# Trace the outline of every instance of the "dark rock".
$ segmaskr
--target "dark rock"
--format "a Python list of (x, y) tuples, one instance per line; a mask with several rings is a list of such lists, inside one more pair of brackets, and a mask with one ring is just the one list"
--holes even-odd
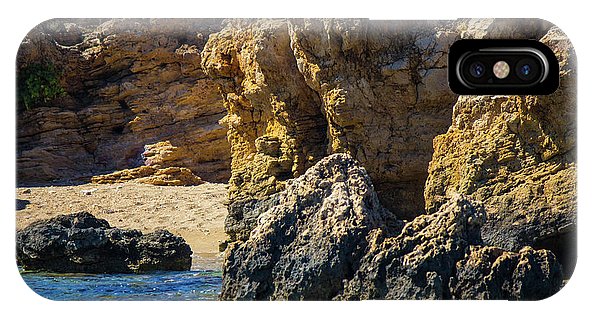
[(244, 241), (248, 239), (251, 231), (257, 226), (257, 220), (259, 215), (273, 206), (278, 204), (278, 193), (270, 196), (259, 199), (246, 199), (233, 202), (228, 207), (228, 214), (225, 220), (225, 232), (229, 236), (231, 241), (241, 240)]
[(165, 230), (161, 230), (145, 235), (140, 231), (115, 228), (110, 227), (109, 223), (102, 219), (98, 219), (86, 211), (74, 214), (62, 215), (46, 220), (37, 221), (17, 233), (17, 263), (26, 270), (39, 270), (57, 272), (110, 273), (136, 273), (157, 270), (190, 270), (192, 249), (185, 243), (183, 238), (176, 236)]
[(462, 259), (468, 246), (481, 243), (480, 227), (485, 220), (485, 211), (481, 204), (467, 200), (461, 196), (457, 196), (446, 204), (437, 212), (431, 215), (423, 215), (406, 224), (398, 236), (385, 238), (380, 235), (374, 240), (371, 249), (361, 260), (359, 269), (352, 280), (348, 282), (343, 295), (338, 298), (342, 299), (445, 299), (450, 298), (448, 286), (448, 281), (454, 274), (456, 262)]
[(344, 280), (352, 277), (359, 259), (364, 255), (371, 230), (378, 227), (388, 230), (389, 214), (380, 205), (366, 171), (347, 154), (336, 154), (323, 159), (296, 180), (288, 181), (286, 190), (278, 194), (268, 206), (267, 210), (259, 215), (258, 224), (245, 242), (230, 243), (224, 268), (222, 299), (330, 299), (341, 292)]
[(525, 247), (517, 253), (508, 252), (496, 247), (478, 247), (471, 247), (468, 255), (456, 264), (456, 276), (451, 279), (450, 286), (453, 298), (458, 299), (485, 299), (538, 300), (546, 298), (558, 292), (562, 285), (562, 273), (561, 268), (553, 253), (547, 250), (535, 250), (529, 247)]
[(561, 266), (549, 250), (537, 250), (527, 247), (515, 253), (485, 246), (481, 236), (481, 229), (486, 221), (486, 211), (484, 205), (461, 195), (454, 195), (433, 214), (422, 215), (407, 223), (394, 218), (380, 204), (367, 173), (350, 155), (335, 154), (321, 160), (301, 177), (287, 182), (286, 190), (264, 203), (248, 202), (242, 212), (250, 214), (248, 224), (243, 223), (242, 228), (255, 224), (254, 229), (229, 245), (224, 264), (221, 299), (273, 299), (306, 300), (345, 299), (349, 300), (370, 299), (450, 299), (454, 298), (515, 299), (541, 299), (558, 291), (562, 281)]

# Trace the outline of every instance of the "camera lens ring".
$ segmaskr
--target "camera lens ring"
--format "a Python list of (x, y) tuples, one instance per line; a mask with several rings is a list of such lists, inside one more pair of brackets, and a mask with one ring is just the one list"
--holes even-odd
[(486, 71), (484, 64), (478, 61), (475, 61), (469, 65), (469, 74), (473, 77), (477, 79), (483, 77)]

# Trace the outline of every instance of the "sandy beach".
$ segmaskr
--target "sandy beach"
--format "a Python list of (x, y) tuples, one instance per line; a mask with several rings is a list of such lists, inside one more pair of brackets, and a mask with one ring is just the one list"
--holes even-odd
[(218, 244), (225, 239), (223, 227), (226, 213), (227, 184), (207, 183), (198, 186), (176, 187), (155, 186), (128, 182), (119, 184), (88, 184), (69, 186), (26, 187), (17, 188), (16, 230), (21, 229), (37, 220), (50, 218), (56, 215), (87, 211), (100, 218), (106, 219), (112, 226), (121, 228), (138, 229), (145, 233), (160, 229), (166, 229), (184, 238), (190, 246), (194, 254), (193, 269), (217, 269), (221, 261), (218, 251)]

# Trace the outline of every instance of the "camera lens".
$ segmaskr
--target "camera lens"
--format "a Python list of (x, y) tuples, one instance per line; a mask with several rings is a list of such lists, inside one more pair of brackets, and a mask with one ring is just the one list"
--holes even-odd
[(528, 64), (524, 64), (526, 65), (521, 66), (520, 71), (521, 75), (527, 77), (531, 74), (531, 66)]
[(469, 73), (475, 78), (480, 78), (484, 75), (485, 71), (485, 69), (484, 65), (480, 62), (473, 62), (469, 67)]
[(526, 58), (518, 61), (515, 68), (517, 77), (524, 81), (533, 82), (540, 77), (540, 68), (539, 63), (535, 60), (531, 58)]

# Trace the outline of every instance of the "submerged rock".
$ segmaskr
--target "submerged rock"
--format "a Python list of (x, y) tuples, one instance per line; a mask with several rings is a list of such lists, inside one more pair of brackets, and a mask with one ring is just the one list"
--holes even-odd
[(259, 204), (252, 202), (247, 205), (250, 218), (244, 226), (255, 225), (249, 235), (243, 234), (230, 244), (226, 252), (221, 299), (281, 299), (298, 300), (315, 299), (441, 299), (464, 298), (517, 299), (538, 299), (546, 297), (558, 291), (562, 281), (562, 275), (559, 263), (550, 251), (526, 248), (517, 253), (501, 250), (494, 260), (484, 254), (491, 247), (485, 247), (481, 237), (481, 228), (486, 221), (486, 211), (483, 205), (461, 195), (453, 196), (433, 214), (419, 216), (408, 223), (396, 219), (381, 206), (365, 169), (348, 154), (334, 154), (321, 160), (301, 177), (287, 182), (286, 190), (277, 194), (271, 199)]
[(17, 232), (17, 263), (26, 270), (38, 270), (55, 272), (106, 273), (138, 273), (156, 270), (170, 270), (181, 271), (190, 269), (192, 251), (183, 238), (176, 236), (165, 230), (160, 230), (147, 234), (143, 234), (138, 230), (112, 228), (106, 220), (96, 218), (87, 211), (73, 214), (57, 216), (51, 219), (38, 221)]

